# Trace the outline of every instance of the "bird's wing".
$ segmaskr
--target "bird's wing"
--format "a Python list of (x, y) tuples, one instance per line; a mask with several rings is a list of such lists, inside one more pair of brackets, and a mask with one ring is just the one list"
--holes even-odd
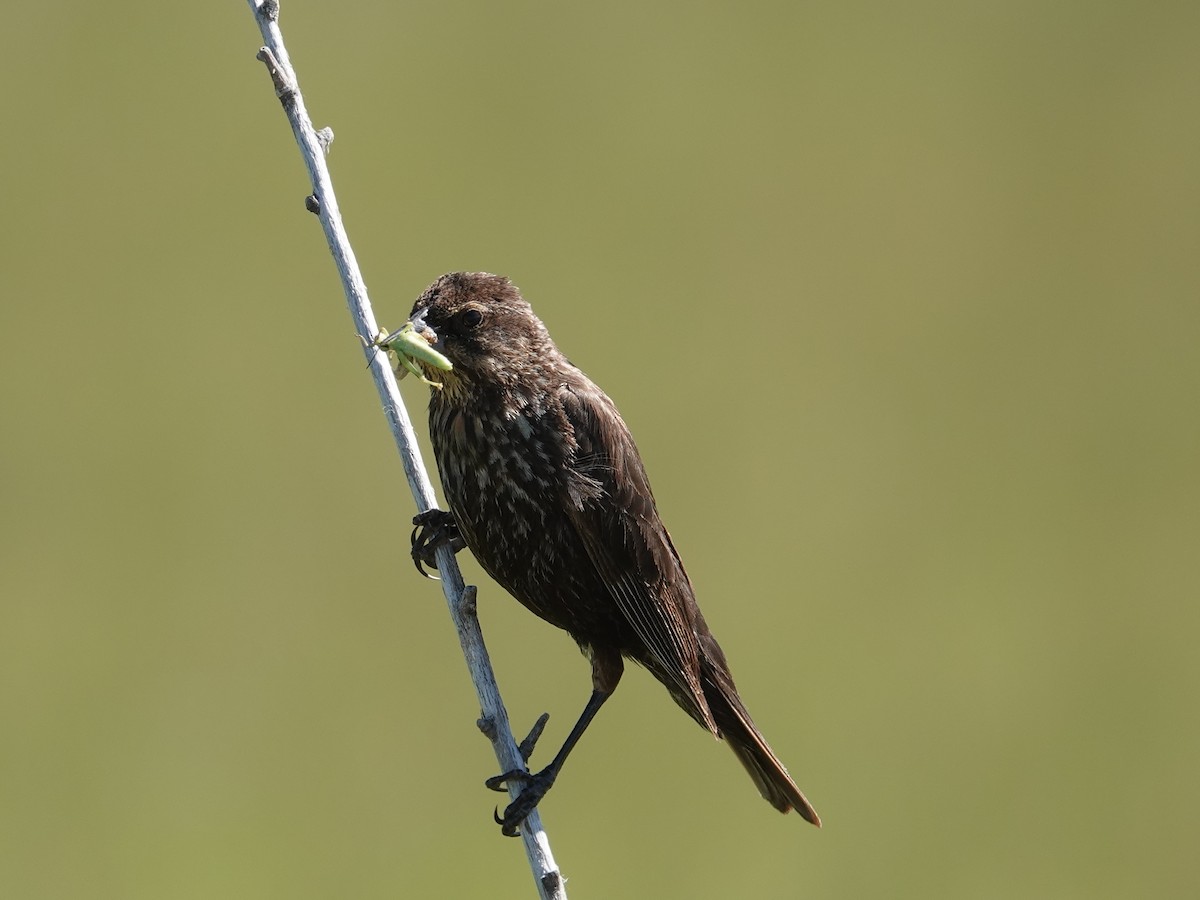
[(667, 677), (674, 681), (681, 696), (690, 699), (698, 720), (715, 735), (719, 734), (701, 686), (695, 599), (687, 574), (659, 517), (642, 460), (631, 435), (611, 400), (591, 383), (563, 385), (560, 396), (577, 448), (566, 504), (573, 525), (617, 607)]

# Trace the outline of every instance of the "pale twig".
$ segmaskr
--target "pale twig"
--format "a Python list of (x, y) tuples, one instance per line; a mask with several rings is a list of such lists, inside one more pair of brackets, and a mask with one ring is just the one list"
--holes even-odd
[[(267, 65), (275, 90), (290, 123), (309, 173), (312, 189), (304, 205), (319, 218), (344, 286), (347, 302), (363, 346), (419, 512), (437, 507), (435, 495), (420, 456), (413, 429), (385, 353), (373, 345), (379, 330), (368, 300), (366, 288), (342, 223), (325, 157), (332, 134), (326, 129), (315, 131), (307, 112), (278, 25), (278, 0), (248, 0), (265, 41), (257, 56)], [(475, 613), (475, 588), (466, 586), (447, 541), (438, 546), (436, 560), (444, 593), (481, 706), (480, 729), (491, 739), (502, 773), (526, 768), (511, 730)], [(566, 892), (536, 808), (521, 826), (521, 834), (540, 895), (547, 900), (565, 900)], [(519, 780), (510, 780), (510, 794), (515, 798), (521, 789)]]

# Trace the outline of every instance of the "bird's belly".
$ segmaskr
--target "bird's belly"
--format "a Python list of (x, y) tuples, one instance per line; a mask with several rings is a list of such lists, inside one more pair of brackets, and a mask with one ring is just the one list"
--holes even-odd
[(626, 626), (567, 515), (559, 476), (565, 463), (554, 458), (555, 446), (530, 440), (529, 429), (516, 423), (507, 429), (463, 419), (461, 415), (440, 432), (446, 437), (433, 443), (446, 499), (468, 547), (489, 576), (535, 614), (581, 640), (586, 634), (592, 641), (603, 634), (614, 645), (624, 644)]

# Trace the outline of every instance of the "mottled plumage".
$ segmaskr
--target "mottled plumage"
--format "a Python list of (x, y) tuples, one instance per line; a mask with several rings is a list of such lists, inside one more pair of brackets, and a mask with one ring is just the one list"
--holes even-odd
[(505, 815), (506, 832), (514, 828), (549, 787), (570, 748), (621, 678), (624, 658), (631, 658), (656, 675), (683, 709), (717, 737), (727, 739), (765, 797), (779, 811), (796, 810), (815, 825), (820, 820), (751, 721), (737, 693), (724, 656), (696, 604), (691, 583), (659, 515), (640, 455), (629, 431), (612, 401), (558, 350), (542, 323), (507, 278), (483, 273), (452, 273), (441, 277), (416, 300), (410, 322), (454, 367), (448, 372), (425, 368), (443, 387), (431, 391), (429, 417), (432, 442), (447, 502), (462, 538), (489, 575), (535, 614), (568, 632), (592, 660), (594, 697), (575, 731), (523, 805), (520, 797)]

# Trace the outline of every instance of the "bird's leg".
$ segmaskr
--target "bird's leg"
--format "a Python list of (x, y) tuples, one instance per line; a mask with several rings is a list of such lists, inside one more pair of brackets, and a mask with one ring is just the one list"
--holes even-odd
[[(566, 759), (602, 706), (613, 693), (623, 671), (623, 662), (619, 653), (614, 651), (598, 652), (592, 648), (593, 691), (580, 717), (551, 763), (539, 772), (533, 773), (523, 770), (514, 770), (489, 779), (484, 783), (492, 790), (504, 790), (509, 781), (519, 781), (523, 785), (520, 793), (507, 807), (503, 816), (495, 815), (495, 821), (502, 826), (502, 833), (507, 836), (518, 836), (518, 827), (552, 787)], [(522, 753), (531, 738), (535, 741), (540, 734), (540, 726), (536, 725), (522, 746)], [(544, 721), (539, 718), (539, 724), (544, 726)]]
[(454, 554), (465, 548), (465, 542), (457, 526), (452, 513), (438, 509), (429, 509), (415, 516), (413, 520), (414, 527), (411, 537), (412, 548), (411, 553), (416, 568), (423, 576), (434, 578), (425, 571), (425, 566), (436, 569), (436, 550), (441, 543), (447, 542)]
[(485, 783), (492, 790), (505, 790), (509, 781), (519, 781), (523, 785), (520, 794), (508, 805), (503, 816), (495, 815), (495, 821), (502, 826), (502, 833), (508, 836), (518, 836), (518, 827), (552, 787), (566, 759), (600, 708), (610, 695), (594, 690), (582, 714), (561, 748), (550, 764), (536, 774), (523, 770), (513, 770), (488, 779)]

